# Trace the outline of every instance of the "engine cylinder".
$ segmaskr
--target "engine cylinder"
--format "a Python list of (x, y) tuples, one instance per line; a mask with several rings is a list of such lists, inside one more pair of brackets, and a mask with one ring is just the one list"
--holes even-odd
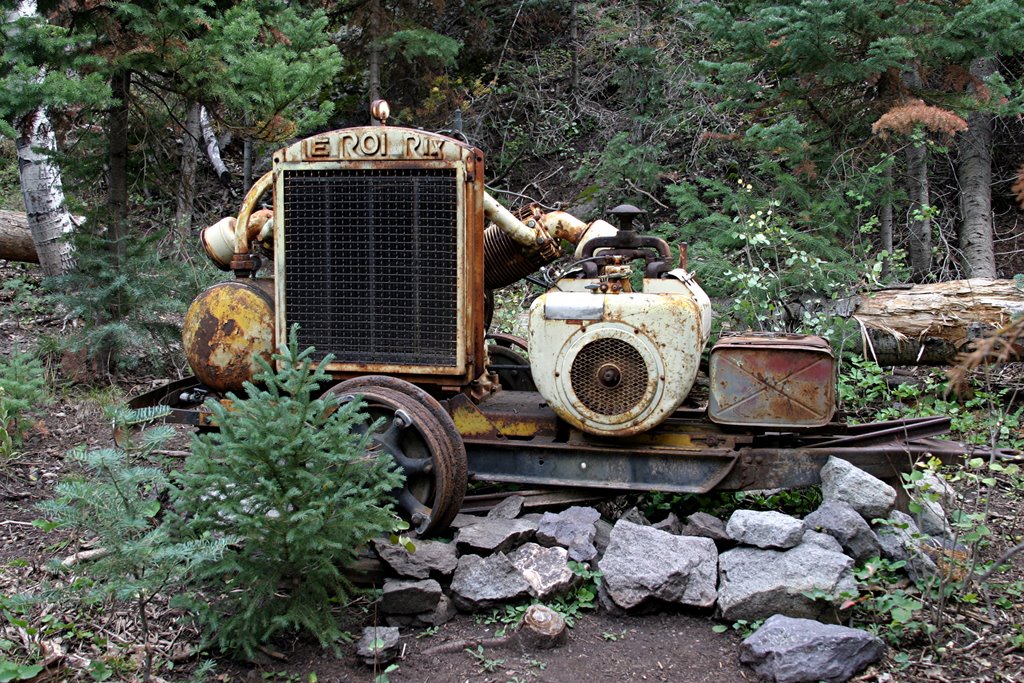
[(548, 258), (537, 248), (531, 249), (518, 243), (503, 230), (494, 225), (489, 225), (484, 232), (485, 261), (484, 270), (485, 288), (490, 289), (501, 288), (515, 283), (551, 262), (555, 258)]
[(196, 377), (209, 387), (218, 391), (241, 391), (244, 382), (252, 380), (259, 367), (257, 359), (261, 357), (270, 362), (274, 346), (274, 316), (273, 281), (268, 279), (225, 281), (209, 287), (194, 300), (187, 311), (183, 328), (183, 346), (187, 360)]

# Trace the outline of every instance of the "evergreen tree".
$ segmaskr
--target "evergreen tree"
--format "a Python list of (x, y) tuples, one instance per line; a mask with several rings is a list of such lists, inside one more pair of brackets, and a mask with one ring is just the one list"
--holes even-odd
[[(891, 151), (871, 134), (897, 129), (907, 135), (898, 142), (907, 149), (907, 179), (913, 191), (908, 231), (917, 278), (925, 277), (929, 272), (931, 221), (936, 212), (928, 189), (927, 148), (933, 142), (946, 142), (942, 137), (927, 139), (926, 134), (950, 134), (964, 129), (963, 117), (977, 111), (998, 111), (1009, 90), (997, 73), (984, 80), (971, 76), (970, 67), (974, 59), (1014, 55), (1024, 50), (1022, 3), (1017, 0), (979, 0), (954, 5), (913, 0), (908, 2), (829, 0), (824, 2), (742, 3), (704, 4), (695, 11), (699, 24), (717, 40), (718, 54), (704, 64), (713, 80), (700, 87), (715, 92), (722, 105), (737, 112), (737, 128), (726, 132), (757, 155), (756, 170), (782, 187), (787, 199), (800, 197), (786, 191), (785, 173), (807, 178), (809, 191), (823, 195), (830, 186), (848, 192), (852, 176), (870, 174)], [(860, 196), (892, 196), (883, 176), (875, 178), (875, 191)], [(848, 219), (858, 202), (851, 202), (846, 211), (814, 212), (818, 215)], [(884, 207), (876, 203), (873, 209), (880, 215)], [(857, 225), (841, 226), (848, 233)]]
[[(110, 369), (124, 364), (111, 362), (131, 346), (120, 342), (145, 336), (140, 330), (162, 339), (166, 319), (160, 313), (181, 309), (194, 290), (170, 260), (161, 258), (157, 226), (172, 224), (171, 198), (178, 185), (175, 170), (180, 167), (175, 139), (195, 102), (204, 103), (225, 125), (247, 136), (280, 139), (324, 124), (333, 110), (333, 103), (320, 93), (340, 69), (341, 57), (329, 40), (325, 13), (281, 0), (243, 0), (236, 2), (141, 0), (136, 2), (40, 0), (39, 9), (49, 20), (22, 18), (8, 34), (3, 48), (8, 59), (0, 105), (10, 135), (17, 124), (40, 122), (40, 107), (46, 107), (75, 153), (62, 157), (66, 187), (89, 224), (77, 244), (79, 272), (59, 282), (64, 302), (84, 316), (86, 336), (74, 345), (85, 346), (99, 366)], [(149, 302), (136, 294), (147, 289), (150, 296), (159, 281), (164, 293)]]
[[(154, 671), (154, 654), (150, 637), (148, 606), (159, 596), (168, 597), (184, 590), (196, 566), (216, 560), (230, 541), (228, 537), (180, 542), (171, 537), (171, 527), (162, 521), (162, 504), (168, 490), (168, 479), (164, 470), (149, 463), (153, 454), (170, 436), (171, 428), (163, 426), (145, 430), (141, 439), (123, 449), (75, 450), (70, 456), (82, 469), (83, 475), (64, 479), (57, 484), (54, 499), (40, 503), (39, 508), (54, 527), (78, 534), (79, 540), (93, 543), (87, 560), (68, 567), (57, 562), (55, 568), (65, 575), (78, 574), (87, 580), (70, 580), (56, 595), (75, 598), (87, 604), (108, 600), (126, 603), (134, 608), (144, 654), (142, 680), (149, 681)], [(123, 430), (136, 423), (145, 422), (160, 416), (160, 408), (147, 411), (118, 411), (114, 417), (114, 424)]]
[(358, 402), (339, 406), (333, 393), (314, 399), (317, 388), (330, 379), (320, 367), (312, 367), (312, 348), (299, 353), (294, 329), (287, 347), (274, 357), (280, 369), (276, 373), (265, 363), (255, 385), (247, 383), (244, 398), (231, 395), (230, 410), (217, 402), (209, 402), (217, 432), (196, 436), (185, 471), (177, 478), (174, 500), (182, 533), (196, 540), (229, 537), (239, 538), (218, 560), (202, 567), (199, 575), (208, 594), (191, 605), (210, 640), (223, 649), (251, 654), (276, 634), (300, 631), (313, 636), (323, 645), (333, 647), (342, 634), (334, 614), (335, 607), (346, 602), (353, 589), (343, 572), (369, 538), (394, 529), (397, 521), (388, 496), (402, 482), (389, 456), (369, 450), (370, 442)]

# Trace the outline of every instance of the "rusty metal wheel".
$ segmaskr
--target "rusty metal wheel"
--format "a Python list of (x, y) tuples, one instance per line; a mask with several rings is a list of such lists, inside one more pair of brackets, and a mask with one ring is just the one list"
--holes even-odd
[(536, 391), (536, 386), (533, 379), (529, 360), (520, 353), (508, 347), (490, 343), (487, 347), (488, 359), (488, 367), (498, 375), (500, 383), (503, 389), (515, 391)]
[(492, 343), (497, 346), (514, 350), (518, 349), (524, 355), (528, 354), (528, 349), (527, 340), (519, 336), (505, 333), (496, 332), (485, 335), (485, 340)]
[(461, 438), (450, 417), (436, 400), (418, 387), (394, 378), (371, 376), (341, 382), (328, 390), (344, 401), (348, 397), (362, 396), (370, 423), (382, 418), (383, 424), (371, 438), (375, 447), (389, 453), (406, 475), (405, 485), (395, 493), (400, 513), (409, 520), (414, 531), (422, 537), (446, 529), (461, 507), (467, 484), (467, 456)]

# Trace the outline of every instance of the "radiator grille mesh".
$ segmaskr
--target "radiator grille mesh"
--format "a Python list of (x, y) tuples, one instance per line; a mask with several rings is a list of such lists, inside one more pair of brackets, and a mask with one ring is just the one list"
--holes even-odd
[(452, 169), (345, 170), (284, 171), (285, 281), (285, 315), (288, 326), (298, 322), (300, 348), (315, 345), (318, 359), (331, 352), (339, 363), (455, 366), (457, 359), (457, 220), (458, 210), (456, 172)]

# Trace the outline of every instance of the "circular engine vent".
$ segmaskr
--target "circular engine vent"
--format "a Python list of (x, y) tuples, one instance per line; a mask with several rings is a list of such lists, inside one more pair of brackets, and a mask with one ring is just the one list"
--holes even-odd
[(638, 350), (628, 342), (615, 338), (601, 338), (589, 343), (580, 350), (573, 361), (570, 374), (572, 390), (584, 406), (595, 413), (603, 415), (620, 415), (636, 407), (645, 395), (648, 381), (648, 371), (646, 363)]

